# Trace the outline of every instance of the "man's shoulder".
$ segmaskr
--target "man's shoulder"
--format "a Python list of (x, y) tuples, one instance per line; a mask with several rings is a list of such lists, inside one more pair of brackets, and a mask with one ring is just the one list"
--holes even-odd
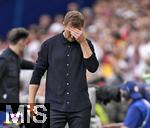
[(145, 105), (143, 101), (142, 100), (142, 99), (135, 101), (130, 107), (130, 109), (137, 109), (141, 111), (141, 107), (142, 109)]
[(7, 51), (5, 49), (0, 56), (0, 62), (3, 63), (4, 62), (5, 63), (8, 59), (9, 61), (10, 56), (9, 58)]
[(130, 104), (131, 107), (134, 106), (138, 105), (141, 101), (142, 100), (134, 100), (136, 101), (132, 101), (131, 106)]
[(12, 61), (16, 60), (16, 56), (13, 54), (12, 53), (9, 48), (7, 48), (1, 53), (0, 57), (0, 61), (8, 62), (6, 63), (8, 64), (10, 62), (14, 62)]
[(9, 54), (8, 49), (6, 49), (1, 53), (0, 57), (1, 59), (5, 59), (9, 58), (10, 52)]

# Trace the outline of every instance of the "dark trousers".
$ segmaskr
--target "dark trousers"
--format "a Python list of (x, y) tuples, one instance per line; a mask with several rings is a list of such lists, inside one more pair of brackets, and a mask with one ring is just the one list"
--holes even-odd
[(62, 112), (55, 110), (50, 110), (50, 128), (64, 128), (66, 124), (67, 122), (69, 126), (69, 128), (89, 128), (90, 126), (91, 109), (91, 108), (88, 108), (81, 111), (77, 112)]

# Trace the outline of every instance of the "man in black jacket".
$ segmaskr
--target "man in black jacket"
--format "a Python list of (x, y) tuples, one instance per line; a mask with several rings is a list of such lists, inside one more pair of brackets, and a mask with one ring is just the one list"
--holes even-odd
[(33, 69), (33, 63), (23, 60), (21, 58), (23, 51), (28, 40), (28, 36), (29, 34), (27, 30), (23, 28), (13, 28), (8, 34), (9, 47), (5, 50), (3, 52), (0, 56), (0, 103), (19, 103), (19, 86), (20, 88), (19, 76), (20, 70), (21, 68), (26, 69)]
[(68, 122), (70, 128), (88, 128), (90, 123), (90, 119), (91, 105), (89, 98), (88, 91), (86, 76), (86, 70), (89, 70), (91, 72), (95, 72), (97, 69), (99, 64), (95, 55), (93, 46), (91, 41), (87, 40), (84, 34), (84, 29), (83, 31), (84, 23), (84, 17), (80, 12), (76, 11), (71, 11), (66, 14), (64, 21), (64, 31), (61, 33), (49, 39), (42, 44), (41, 48), (32, 78), (31, 79), (29, 90), (29, 103), (35, 103), (35, 96), (39, 86), (41, 78), (47, 69), (47, 78), (46, 85), (45, 102), (50, 104), (50, 128), (64, 128), (66, 123)]

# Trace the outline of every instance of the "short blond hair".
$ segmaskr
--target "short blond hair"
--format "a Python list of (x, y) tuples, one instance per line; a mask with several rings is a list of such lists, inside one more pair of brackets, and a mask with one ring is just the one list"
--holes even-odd
[(66, 14), (64, 18), (64, 25), (68, 25), (69, 24), (74, 27), (78, 27), (76, 28), (81, 27), (85, 26), (84, 25), (84, 18), (83, 14), (78, 11), (70, 11), (67, 13)]

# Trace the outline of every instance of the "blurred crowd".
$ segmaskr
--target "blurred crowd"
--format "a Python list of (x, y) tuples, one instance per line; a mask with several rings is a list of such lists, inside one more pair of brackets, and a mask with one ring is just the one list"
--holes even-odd
[[(86, 7), (80, 9), (78, 4), (73, 2), (68, 4), (68, 10), (77, 10), (81, 11), (84, 15), (86, 20), (85, 27), (85, 32), (87, 36), (92, 42), (95, 48), (96, 55), (100, 63), (100, 67), (98, 71), (94, 74), (87, 73), (88, 81), (98, 78), (102, 78), (102, 82), (99, 82), (100, 86), (104, 81), (109, 85), (114, 85), (119, 83), (125, 80), (134, 79), (141, 81), (141, 76), (145, 73), (150, 72), (150, 12), (149, 14), (150, 6), (150, 1), (148, 0), (98, 0), (93, 4), (92, 8)], [(25, 50), (24, 54), (24, 58), (36, 62), (37, 54), (40, 48), (41, 43), (42, 43), (47, 39), (63, 31), (63, 19), (64, 13), (52, 17), (48, 14), (44, 14), (39, 17), (39, 24), (31, 24), (28, 29), (30, 33), (29, 41), (28, 45)], [(4, 44), (2, 40), (0, 40), (0, 50), (4, 49)]]
[(104, 78), (108, 85), (114, 85), (119, 83), (125, 80), (134, 79), (141, 81), (141, 77), (143, 73), (150, 72), (150, 15), (149, 11), (150, 7), (150, 0), (139, 0), (141, 1), (133, 0), (124, 0), (126, 1), (118, 0), (105, 0), (103, 1), (97, 1), (93, 6), (92, 10), (85, 8), (83, 12), (87, 18), (87, 23), (86, 28), (88, 36), (93, 41), (98, 58), (100, 62), (100, 67), (97, 75)]
[[(115, 85), (119, 84), (125, 80), (131, 80), (143, 81), (142, 76), (143, 74), (150, 73), (150, 12), (150, 0), (96, 0), (92, 6), (93, 7), (88, 7), (80, 8), (78, 4), (73, 2), (68, 4), (67, 9), (70, 10), (77, 10), (81, 11), (84, 15), (86, 20), (85, 27), (85, 33), (92, 42), (94, 46), (97, 57), (100, 63), (100, 66), (97, 72), (93, 74), (87, 72), (87, 78), (89, 83), (95, 83), (99, 86), (103, 86), (104, 84), (111, 85)], [(28, 28), (30, 33), (28, 45), (25, 49), (24, 54), (24, 58), (33, 62), (37, 62), (36, 61), (41, 44), (47, 39), (63, 31), (63, 19), (65, 12), (54, 17), (48, 14), (44, 14), (40, 16), (38, 24), (31, 24)], [(0, 39), (0, 54), (7, 46), (7, 40), (5, 41)]]

